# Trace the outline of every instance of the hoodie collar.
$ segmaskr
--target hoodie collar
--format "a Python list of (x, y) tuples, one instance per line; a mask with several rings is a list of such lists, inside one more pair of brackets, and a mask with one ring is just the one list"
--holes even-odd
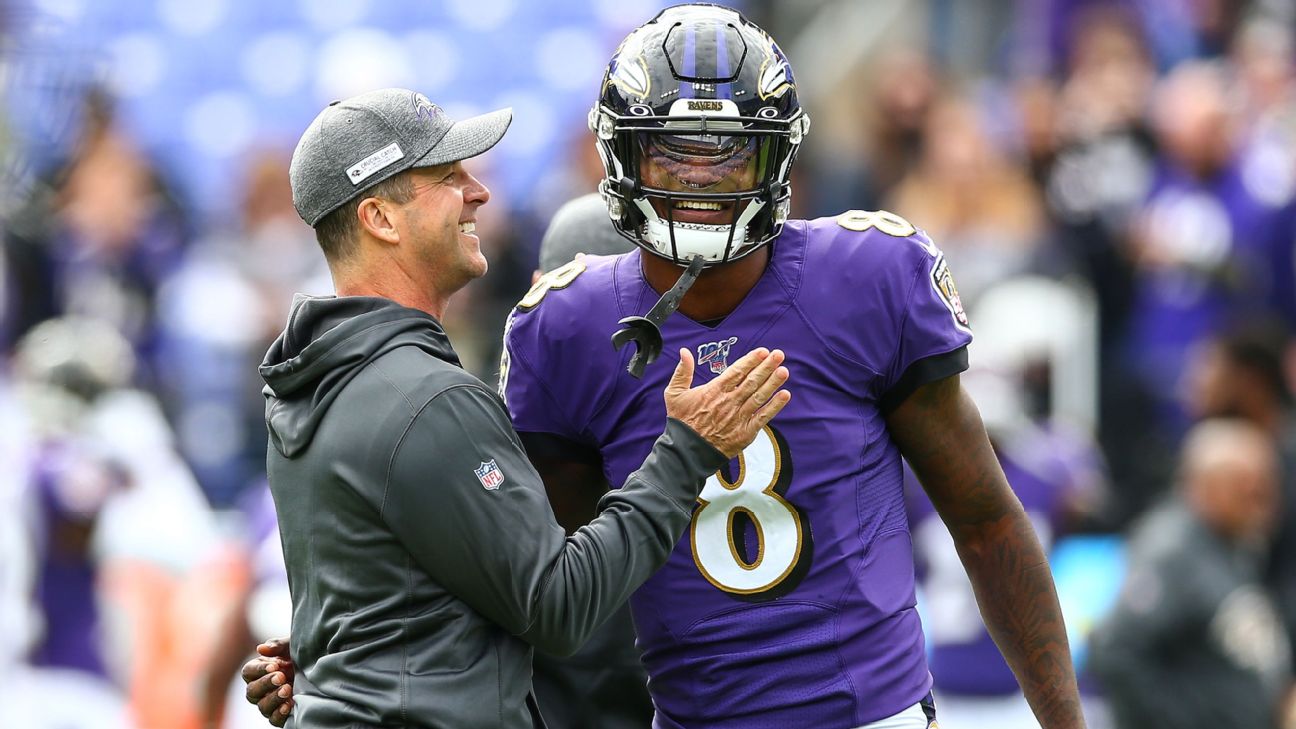
[(462, 366), (438, 320), (425, 312), (402, 306), (391, 300), (375, 297), (314, 297), (298, 294), (294, 298), (290, 315), (284, 331), (271, 346), (258, 370), (266, 384), (263, 393), (267, 399), (266, 417), (272, 441), (282, 454), (290, 457), (307, 446), (324, 414), (344, 385), (372, 360), (397, 347), (414, 346), (455, 366)]

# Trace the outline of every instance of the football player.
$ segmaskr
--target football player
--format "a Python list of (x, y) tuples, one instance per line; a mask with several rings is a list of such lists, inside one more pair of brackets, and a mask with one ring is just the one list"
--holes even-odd
[[(695, 3), (669, 8), (628, 36), (612, 58), (590, 119), (607, 175), (599, 187), (615, 227), (638, 247), (621, 257), (584, 256), (540, 278), (509, 319), (500, 384), (514, 422), (541, 474), (564, 474), (565, 493), (550, 495), (556, 511), (592, 511), (571, 494), (572, 473), (585, 473), (591, 498), (642, 462), (663, 414), (659, 396), (679, 347), (695, 351), (700, 378), (714, 377), (752, 347), (780, 347), (800, 384), (797, 398), (729, 468), (712, 476), (698, 501), (691, 527), (667, 563), (631, 598), (635, 626), (660, 729), (711, 728), (922, 729), (936, 725), (931, 684), (915, 602), (913, 553), (903, 502), (901, 455), (908, 459), (954, 539), (987, 623), (1041, 725), (1049, 729), (1084, 727), (1067, 639), (1050, 572), (1038, 539), (998, 465), (975, 407), (959, 386), (971, 333), (944, 257), (928, 238), (902, 217), (886, 212), (853, 211), (814, 221), (789, 220), (790, 168), (809, 126), (787, 58), (769, 36), (734, 10)], [(252, 664), (249, 697), (274, 710), (275, 663)]]

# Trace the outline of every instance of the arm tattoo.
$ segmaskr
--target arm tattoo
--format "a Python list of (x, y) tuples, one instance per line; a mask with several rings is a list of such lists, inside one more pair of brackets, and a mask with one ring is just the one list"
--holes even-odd
[(1061, 611), (1046, 556), (1022, 506), (1012, 492), (994, 454), (975, 406), (961, 389), (957, 375), (921, 386), (888, 416), (888, 428), (951, 533), (972, 585), (986, 626), (1013, 671), (1041, 726), (1047, 729), (1078, 729), (1084, 727), (1075, 675)]

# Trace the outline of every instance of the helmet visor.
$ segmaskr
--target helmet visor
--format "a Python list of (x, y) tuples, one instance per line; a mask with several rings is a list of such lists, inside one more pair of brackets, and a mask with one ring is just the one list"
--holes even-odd
[(774, 137), (757, 135), (678, 134), (655, 132), (638, 132), (637, 137), (641, 177), (645, 187), (675, 192), (725, 194), (750, 192), (761, 188), (769, 173), (769, 164), (776, 141)]

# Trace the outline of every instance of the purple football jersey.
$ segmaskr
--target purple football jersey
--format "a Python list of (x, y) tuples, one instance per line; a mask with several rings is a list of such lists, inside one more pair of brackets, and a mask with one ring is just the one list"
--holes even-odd
[(770, 265), (742, 303), (715, 328), (676, 314), (663, 323), (664, 355), (638, 380), (625, 373), (632, 348), (614, 352), (609, 340), (621, 317), (645, 313), (659, 297), (641, 276), (639, 251), (616, 257), (588, 257), (555, 272), (530, 292), (510, 319), (501, 386), (518, 431), (555, 434), (600, 449), (609, 483), (619, 485), (641, 464), (664, 425), (663, 390), (684, 346), (697, 354), (696, 385), (709, 380), (745, 353), (760, 346), (785, 350), (794, 398), (729, 468), (707, 480), (689, 528), (665, 566), (636, 591), (630, 602), (660, 728), (707, 727), (847, 729), (894, 714), (918, 702), (931, 688), (914, 593), (914, 563), (904, 504), (901, 460), (879, 404), (915, 361), (961, 350), (972, 338), (944, 259), (926, 237), (894, 215), (856, 211), (835, 218), (789, 222), (773, 245)]

